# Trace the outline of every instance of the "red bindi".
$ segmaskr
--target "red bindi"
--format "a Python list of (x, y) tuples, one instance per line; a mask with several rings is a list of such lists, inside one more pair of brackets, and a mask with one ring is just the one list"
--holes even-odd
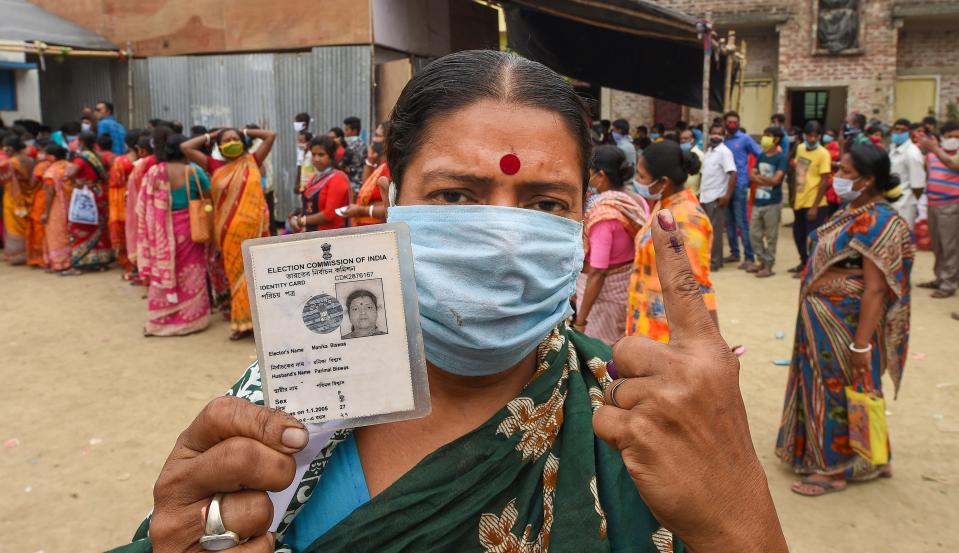
[(515, 175), (520, 170), (521, 164), (520, 160), (516, 155), (511, 153), (503, 156), (500, 161), (500, 167), (502, 172), (507, 175)]

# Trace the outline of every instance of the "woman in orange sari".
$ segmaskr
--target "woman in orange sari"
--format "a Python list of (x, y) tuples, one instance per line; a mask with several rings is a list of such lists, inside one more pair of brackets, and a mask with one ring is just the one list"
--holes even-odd
[[(275, 138), (275, 132), (257, 129), (245, 129), (241, 132), (231, 127), (214, 133), (198, 136), (183, 143), (180, 148), (188, 158), (212, 175), (212, 192), (214, 207), (214, 232), (215, 242), (221, 253), (227, 277), (230, 284), (231, 310), (231, 340), (238, 340), (252, 334), (253, 329), (252, 316), (246, 286), (241, 248), (241, 244), (245, 240), (269, 235), (270, 218), (261, 182), (260, 167), (271, 151)], [(224, 160), (220, 160), (206, 154), (202, 148), (214, 140)], [(263, 140), (254, 153), (248, 153), (249, 144), (255, 139)]]
[(33, 160), (27, 156), (25, 146), (19, 136), (8, 136), (3, 141), (3, 149), (8, 157), (5, 164), (0, 170), (0, 181), (3, 185), (4, 260), (14, 265), (20, 265), (26, 262), (25, 238), (29, 221), (29, 211), (32, 204), (34, 190), (31, 187)]
[(44, 229), (43, 216), (46, 210), (46, 194), (43, 184), (43, 176), (52, 163), (52, 157), (43, 150), (39, 150), (36, 154), (36, 160), (31, 177), (31, 187), (34, 191), (34, 196), (28, 218), (28, 223), (26, 235), (26, 247), (27, 265), (39, 268), (45, 267)]
[(389, 121), (385, 121), (376, 128), (373, 139), (368, 149), (364, 170), (364, 182), (356, 197), (356, 203), (350, 204), (345, 211), (345, 216), (351, 220), (351, 226), (361, 226), (385, 223), (387, 208), (379, 185), (379, 178), (385, 178), (388, 182), (391, 177), (384, 150), (386, 136), (389, 131)]
[(681, 149), (678, 143), (668, 140), (650, 145), (637, 160), (636, 181), (641, 195), (654, 204), (649, 221), (636, 236), (636, 256), (629, 286), (629, 298), (626, 316), (626, 336), (642, 336), (664, 343), (669, 342), (670, 331), (666, 315), (663, 288), (658, 276), (656, 257), (651, 238), (651, 224), (659, 210), (666, 209), (670, 211), (683, 239), (692, 271), (711, 316), (718, 323), (715, 294), (709, 272), (713, 231), (708, 217), (690, 188), (684, 187), (688, 176), (700, 172), (700, 163), (698, 157)]
[(71, 269), (71, 245), (67, 217), (68, 207), (74, 184), (73, 180), (66, 175), (71, 165), (66, 159), (68, 150), (56, 144), (47, 145), (46, 151), (52, 159), (52, 164), (43, 175), (43, 185), (45, 193), (45, 211), (41, 219), (44, 224), (44, 257), (48, 272), (61, 272)]
[(126, 134), (125, 142), (127, 146), (127, 152), (123, 155), (116, 156), (110, 166), (108, 181), (108, 226), (111, 246), (115, 254), (117, 263), (124, 272), (124, 278), (128, 280), (134, 268), (128, 256), (126, 234), (126, 220), (127, 184), (134, 167), (134, 163), (137, 159), (137, 152), (136, 145), (140, 135), (138, 131), (131, 131)]

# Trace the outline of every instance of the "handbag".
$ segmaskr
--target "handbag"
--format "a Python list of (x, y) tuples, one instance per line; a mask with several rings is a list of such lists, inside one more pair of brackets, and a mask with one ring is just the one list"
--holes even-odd
[(849, 439), (849, 445), (857, 454), (874, 465), (883, 465), (888, 464), (889, 456), (887, 430), (884, 399), (872, 390), (864, 391), (861, 383), (857, 386), (849, 386), (845, 388), (847, 404)]
[[(213, 238), (213, 205), (211, 197), (204, 197), (202, 185), (195, 168), (188, 164), (186, 168), (186, 181), (190, 228), (192, 242), (202, 244), (207, 243)], [(199, 196), (195, 199), (191, 197), (191, 176), (196, 180)]]
[(89, 188), (85, 187), (77, 187), (72, 190), (68, 212), (68, 221), (74, 223), (79, 224), (98, 225), (98, 212), (95, 195)]

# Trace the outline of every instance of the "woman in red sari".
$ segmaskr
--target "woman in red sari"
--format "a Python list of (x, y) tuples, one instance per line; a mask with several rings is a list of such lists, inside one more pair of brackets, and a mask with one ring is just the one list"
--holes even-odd
[[(245, 129), (241, 131), (231, 128), (193, 138), (181, 144), (181, 149), (187, 158), (211, 174), (214, 209), (214, 228), (215, 242), (221, 253), (226, 274), (230, 283), (231, 305), (231, 340), (237, 340), (252, 335), (253, 328), (252, 317), (247, 290), (241, 250), (241, 244), (245, 240), (269, 235), (270, 218), (261, 182), (260, 167), (271, 151), (276, 135), (271, 131), (256, 129)], [(224, 160), (219, 160), (204, 153), (203, 147), (215, 141)], [(251, 141), (256, 139), (263, 140), (254, 153), (249, 153), (247, 140)]]
[(110, 166), (108, 181), (108, 204), (109, 208), (108, 225), (110, 241), (117, 263), (124, 272), (124, 278), (129, 280), (134, 268), (128, 256), (126, 233), (126, 206), (127, 182), (137, 160), (137, 150), (136, 145), (140, 135), (137, 131), (130, 131), (126, 136), (127, 152), (123, 155), (115, 156)]
[(105, 271), (114, 258), (110, 245), (107, 227), (108, 208), (107, 199), (107, 169), (102, 160), (94, 151), (96, 136), (91, 133), (81, 133), (78, 142), (78, 151), (72, 161), (73, 166), (67, 172), (67, 178), (75, 178), (77, 187), (86, 188), (93, 193), (96, 201), (98, 220), (97, 224), (88, 224), (69, 222), (68, 227), (71, 240), (71, 271), (61, 272), (62, 276), (71, 276), (79, 274), (84, 270)]
[(318, 136), (310, 142), (310, 151), (315, 171), (309, 183), (301, 192), (302, 209), (291, 214), (287, 221), (290, 228), (294, 233), (341, 228), (346, 226), (346, 217), (337, 213), (338, 209), (345, 207), (349, 204), (349, 180), (346, 174), (335, 167), (334, 160), (336, 148), (335, 142), (327, 136)]
[(43, 215), (46, 210), (46, 194), (43, 184), (43, 176), (52, 163), (53, 159), (44, 149), (36, 152), (36, 160), (31, 177), (31, 187), (34, 192), (32, 203), (28, 216), (28, 223), (26, 235), (26, 244), (27, 266), (42, 268), (46, 266), (44, 252), (44, 245), (45, 241)]

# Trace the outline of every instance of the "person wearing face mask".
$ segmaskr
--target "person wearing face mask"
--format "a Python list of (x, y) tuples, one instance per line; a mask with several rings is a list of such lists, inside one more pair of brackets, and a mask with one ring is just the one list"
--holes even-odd
[[(261, 181), (260, 168), (272, 149), (277, 134), (269, 130), (228, 128), (183, 142), (180, 147), (186, 157), (211, 175), (214, 216), (214, 238), (222, 256), (223, 266), (230, 284), (230, 340), (239, 340), (252, 334), (253, 324), (245, 280), (241, 244), (245, 240), (269, 235), (271, 223)], [(225, 160), (219, 160), (204, 153), (202, 147), (214, 142)], [(248, 153), (244, 140), (262, 140), (254, 153)]]
[(652, 129), (648, 137), (652, 143), (656, 143), (661, 142), (665, 139), (665, 125), (662, 123), (657, 123), (652, 126)]
[(126, 229), (126, 196), (128, 181), (138, 158), (136, 146), (142, 132), (135, 129), (126, 133), (125, 138), (127, 149), (126, 153), (115, 158), (109, 169), (108, 186), (108, 202), (109, 208), (108, 225), (111, 245), (113, 249), (117, 263), (122, 270), (125, 280), (129, 280), (134, 269), (127, 250)]
[(788, 270), (799, 279), (808, 258), (807, 241), (809, 234), (826, 220), (828, 216), (826, 194), (832, 172), (830, 153), (820, 143), (822, 128), (817, 121), (808, 121), (805, 127), (804, 141), (797, 146), (795, 165), (796, 195), (794, 203), (795, 218), (793, 228), (794, 241), (800, 256), (800, 264)]
[(597, 191), (590, 199), (584, 219), (584, 240), (585, 262), (577, 282), (576, 293), (577, 306), (574, 328), (611, 346), (624, 336), (628, 289), (635, 251), (634, 238), (649, 219), (649, 207), (643, 198), (626, 192), (625, 185), (633, 179), (634, 168), (616, 146), (599, 146), (594, 149), (590, 165), (589, 186)]
[[(833, 129), (825, 131), (821, 139), (821, 144), (826, 150), (830, 154), (832, 171), (835, 172), (838, 170), (841, 153), (839, 142), (836, 139), (837, 131)], [(830, 176), (826, 191), (827, 211), (827, 218), (840, 209), (842, 202), (838, 195), (834, 192)]]
[(730, 263), (740, 263), (740, 240), (742, 244), (742, 263), (737, 267), (744, 271), (753, 267), (755, 259), (749, 235), (748, 205), (750, 188), (749, 183), (749, 156), (757, 157), (762, 154), (762, 150), (752, 137), (740, 128), (740, 118), (738, 112), (730, 111), (723, 115), (723, 122), (725, 129), (725, 144), (733, 154), (737, 169), (737, 180), (734, 193), (726, 214), (727, 225), (726, 229), (731, 253), (723, 262)]
[(755, 249), (759, 265), (747, 271), (754, 272), (758, 278), (766, 278), (772, 276), (775, 259), (782, 208), (782, 184), (788, 164), (787, 158), (780, 146), (783, 134), (779, 127), (772, 126), (766, 129), (760, 143), (764, 151), (758, 158), (750, 178), (751, 183), (755, 185), (754, 206), (752, 210), (750, 225), (751, 241)]
[(346, 219), (335, 211), (349, 204), (350, 185), (347, 175), (334, 166), (334, 159), (336, 144), (329, 136), (317, 136), (309, 145), (315, 171), (309, 183), (300, 191), (302, 205), (301, 209), (290, 214), (287, 220), (287, 226), (294, 233), (341, 228), (346, 225)]
[[(712, 240), (721, 239), (715, 236), (708, 216), (693, 193), (684, 185), (688, 176), (700, 172), (700, 162), (696, 156), (681, 149), (675, 141), (665, 141), (650, 146), (638, 160), (636, 180), (637, 184), (648, 191), (645, 196), (655, 202), (653, 214), (668, 208), (679, 225), (682, 242), (685, 246), (692, 272), (702, 294), (710, 316), (717, 322), (715, 294), (710, 277)], [(657, 268), (657, 252), (653, 246), (651, 225), (647, 224), (636, 237), (636, 254), (633, 274), (630, 280), (627, 314), (627, 336), (642, 336), (664, 343), (669, 341), (670, 329), (664, 308), (663, 284), (659, 278)]]
[(952, 120), (943, 124), (940, 130), (942, 137), (941, 142), (933, 137), (927, 137), (923, 144), (928, 153), (926, 158), (927, 174), (928, 219), (932, 238), (933, 251), (935, 255), (935, 280), (918, 285), (923, 288), (934, 289), (931, 297), (939, 299), (954, 296), (959, 285), (959, 123)]
[(43, 176), (45, 204), (41, 220), (44, 226), (44, 259), (47, 272), (54, 273), (70, 269), (70, 240), (67, 215), (71, 195), (75, 182), (65, 176), (70, 164), (67, 160), (68, 150), (54, 143), (47, 146), (45, 151), (52, 161)]
[(384, 223), (386, 219), (387, 208), (382, 196), (382, 192), (378, 184), (381, 178), (391, 179), (385, 151), (386, 136), (389, 131), (390, 121), (385, 121), (376, 127), (373, 138), (367, 152), (363, 177), (363, 184), (358, 192), (354, 203), (350, 204), (345, 213), (352, 226), (361, 226)]
[[(692, 152), (700, 161), (701, 166), (704, 160), (704, 153), (697, 144), (697, 139), (693, 129), (687, 128), (680, 132), (679, 137), (680, 147), (685, 151)], [(687, 180), (686, 186), (692, 190), (697, 197), (699, 196), (701, 182), (701, 174), (699, 173), (690, 176)]]
[(723, 238), (726, 221), (726, 209), (735, 191), (737, 175), (735, 160), (732, 153), (723, 142), (724, 134), (723, 124), (713, 124), (709, 130), (708, 140), (701, 173), (701, 185), (699, 200), (710, 221), (713, 231), (710, 260), (710, 272), (719, 271), (723, 265)]
[[(124, 274), (123, 279), (129, 281), (133, 285), (146, 285), (139, 277), (136, 265), (137, 237), (138, 222), (136, 207), (142, 182), (145, 175), (156, 163), (156, 158), (153, 145), (153, 141), (148, 131), (143, 131), (136, 142), (137, 159), (127, 180), (126, 199), (124, 229), (127, 245), (127, 255), (132, 265), (132, 271)], [(199, 138), (205, 139), (205, 135)]]
[(802, 281), (792, 360), (787, 384), (784, 410), (776, 444), (776, 456), (798, 473), (809, 475), (792, 484), (792, 492), (815, 497), (847, 488), (847, 481), (863, 481), (892, 474), (890, 465), (874, 466), (850, 448), (845, 389), (849, 385), (882, 394), (882, 375), (888, 373), (897, 392), (901, 381), (909, 340), (910, 277), (915, 251), (909, 227), (887, 200), (897, 199), (900, 188), (886, 152), (872, 144), (860, 144), (843, 156), (833, 184), (847, 206), (810, 235), (810, 259)]
[(218, 500), (223, 526), (236, 534), (236, 551), (428, 551), (436, 553), (527, 550), (660, 552), (787, 551), (761, 466), (752, 446), (738, 385), (738, 363), (709, 317), (691, 273), (676, 220), (664, 209), (650, 227), (676, 341), (667, 345), (625, 337), (611, 354), (609, 347), (568, 328), (569, 298), (582, 262), (582, 215), (591, 148), (586, 105), (566, 80), (539, 63), (497, 51), (461, 51), (436, 60), (412, 77), (395, 104), (387, 148), (393, 181), (388, 220), (409, 224), (432, 411), (424, 418), (343, 430), (306, 470), (275, 534), (267, 532), (274, 510), (264, 490), (285, 488), (293, 481), (294, 455), (308, 443), (307, 429), (287, 414), (265, 408), (256, 365), (249, 369), (230, 396), (212, 401), (180, 437), (156, 481), (152, 514), (121, 553), (148, 550), (178, 553), (199, 551), (207, 507)]
[(77, 186), (89, 190), (94, 196), (97, 209), (97, 223), (91, 224), (69, 222), (68, 227), (71, 244), (71, 269), (60, 273), (60, 276), (74, 276), (86, 271), (106, 271), (114, 259), (114, 254), (109, 242), (109, 231), (107, 227), (109, 210), (107, 189), (108, 179), (108, 168), (95, 150), (97, 136), (90, 132), (82, 132), (78, 139), (78, 151), (72, 159), (72, 165), (67, 169), (65, 179), (75, 179)]
[(899, 177), (903, 191), (901, 197), (893, 204), (899, 214), (907, 223), (910, 229), (914, 231), (918, 213), (918, 205), (926, 187), (925, 159), (919, 148), (910, 138), (910, 130), (911, 122), (907, 119), (899, 119), (894, 123), (890, 137), (890, 143), (889, 156), (891, 161), (892, 173)]

